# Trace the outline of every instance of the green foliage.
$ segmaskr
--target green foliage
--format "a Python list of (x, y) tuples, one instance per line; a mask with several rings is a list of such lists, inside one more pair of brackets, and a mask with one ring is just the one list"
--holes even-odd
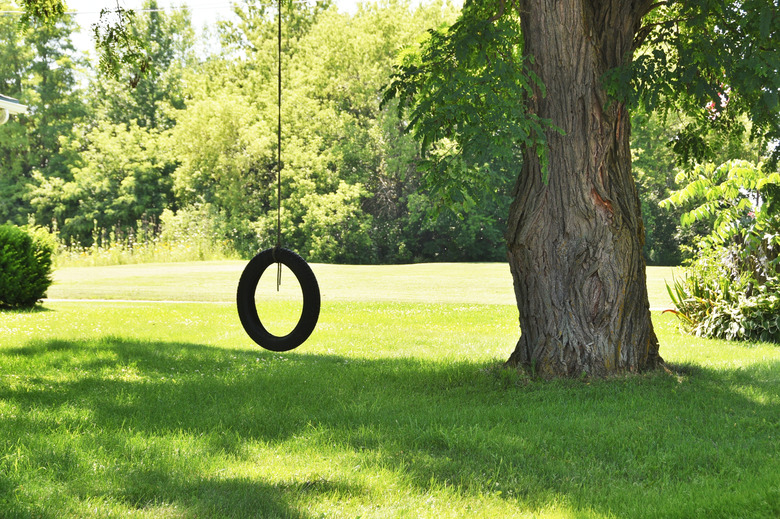
[[(136, 19), (136, 14), (134, 10), (126, 10), (117, 4), (116, 9), (101, 8), (99, 21), (93, 25), (92, 30), (96, 48), (100, 50), (99, 59), (99, 68), (102, 73), (111, 78), (118, 78), (122, 72), (127, 70), (131, 71), (130, 87), (136, 87), (138, 82), (150, 72), (150, 65), (148, 41), (138, 38), (132, 29)], [(152, 0), (149, 5), (156, 7), (156, 2)]]
[(61, 146), (61, 137), (70, 135), (74, 126), (83, 121), (87, 111), (78, 88), (78, 68), (84, 66), (84, 60), (78, 58), (70, 36), (77, 26), (72, 19), (65, 17), (54, 25), (35, 25), (23, 33), (25, 43), (32, 47), (34, 55), (26, 66), (28, 92), (21, 98), (30, 107), (26, 122), (29, 146), (26, 159), (29, 169), (41, 171), (46, 177), (65, 176), (68, 163), (72, 158)]
[[(19, 94), (13, 87), (6, 90), (35, 107), (25, 127), (14, 121), (0, 128), (5, 168), (0, 173), (0, 220), (27, 221), (27, 214), (56, 230), (73, 260), (106, 256), (124, 262), (149, 255), (138, 253), (138, 221), (150, 222), (151, 231), (163, 242), (162, 212), (203, 219), (215, 251), (226, 246), (246, 257), (276, 240), (275, 144), (276, 112), (275, 3), (255, 2), (238, 9), (239, 22), (222, 26), (224, 53), (196, 63), (188, 12), (138, 13), (121, 27), (143, 43), (150, 73), (136, 77), (137, 69), (125, 65), (115, 75), (98, 70), (85, 90), (68, 81), (75, 61), (62, 60), (60, 67), (39, 67), (40, 74), (56, 69), (62, 81), (44, 78), (48, 93)], [(411, 137), (402, 134), (402, 124), (393, 108), (380, 109), (379, 91), (388, 80), (399, 48), (431, 26), (453, 18), (454, 8), (431, 4), (412, 11), (406, 2), (364, 6), (354, 17), (339, 13), (325, 2), (314, 5), (292, 3), (284, 7), (283, 219), (285, 244), (321, 261), (388, 262), (433, 259), (446, 250), (473, 249), (463, 257), (474, 257), (482, 235), (501, 236), (501, 222), (489, 208), (476, 210), (466, 233), (447, 215), (436, 218), (435, 230), (418, 232), (430, 223), (420, 207), (433, 208), (412, 196), (416, 191), (427, 192), (415, 167), (420, 158)], [(12, 26), (0, 71), (11, 87), (38, 58), (22, 44)], [(34, 50), (55, 60), (68, 53), (68, 24), (60, 23), (60, 33), (38, 31)], [(60, 110), (58, 102), (81, 109)]]
[[(131, 65), (118, 58), (117, 70), (107, 71), (100, 67), (91, 87), (96, 90), (93, 109), (98, 117), (109, 119), (112, 123), (136, 124), (142, 128), (164, 130), (174, 126), (173, 110), (185, 108), (185, 89), (182, 80), (185, 68), (197, 65), (194, 55), (195, 38), (189, 11), (185, 9), (177, 9), (171, 12), (159, 12), (157, 3), (153, 0), (145, 0), (142, 14), (135, 16), (123, 25), (128, 33), (126, 37), (143, 47), (139, 50), (141, 63)], [(106, 58), (107, 53), (102, 53), (101, 59)]]
[[(107, 8), (100, 9), (100, 20), (91, 27), (98, 55), (98, 65), (101, 73), (116, 79), (129, 70), (132, 76), (130, 86), (135, 87), (141, 79), (152, 72), (151, 61), (149, 54), (148, 40), (139, 37), (133, 30), (136, 19), (136, 11), (124, 9), (117, 1), (115, 9)], [(22, 0), (23, 13), (19, 25), (23, 29), (49, 29), (54, 27), (66, 18), (66, 3), (61, 0)], [(147, 0), (144, 7), (154, 9), (158, 8), (155, 0)]]
[[(545, 94), (522, 55), (522, 37), (513, 4), (467, 2), (460, 16), (452, 6), (433, 1), (412, 9), (407, 1), (364, 4), (354, 16), (338, 12), (329, 2), (285, 2), (283, 9), (283, 237), (285, 244), (319, 261), (380, 262), (501, 260), (503, 256), (503, 233), (513, 185), (521, 165), (521, 146), (539, 150), (547, 125), (526, 113), (529, 96)], [(20, 31), (15, 18), (0, 18), (0, 87), (32, 108), (29, 113), (0, 126), (0, 222), (24, 223), (32, 213), (37, 223), (51, 226), (75, 255), (98, 245), (104, 252), (138, 235), (138, 221), (148, 221), (154, 237), (161, 239), (163, 210), (182, 218), (202, 219), (214, 249), (249, 256), (276, 240), (276, 2), (263, 0), (238, 6), (237, 21), (220, 25), (221, 52), (207, 57), (195, 53), (196, 40), (188, 11), (139, 12), (112, 26), (138, 45), (145, 65), (133, 65), (118, 53), (116, 74), (92, 69), (83, 83), (76, 80), (78, 67), (90, 65), (75, 58), (69, 36), (76, 26), (66, 18), (31, 18), (29, 29)], [(660, 47), (669, 61), (700, 38), (684, 27), (671, 28), (670, 15), (696, 21), (692, 2), (686, 7), (660, 6), (648, 15), (636, 71), (626, 71), (650, 107), (689, 107), (700, 115), (678, 121), (657, 116), (634, 115), (634, 161), (646, 225), (648, 261), (658, 264), (676, 263), (682, 255), (678, 244), (690, 241), (707, 222), (679, 231), (675, 213), (658, 211), (657, 201), (668, 196), (675, 171), (673, 147), (684, 153), (695, 140), (717, 161), (746, 156), (733, 140), (716, 136), (710, 130), (748, 125), (736, 87), (728, 83), (729, 102), (714, 111), (705, 108), (709, 98), (653, 97), (641, 73), (664, 74), (681, 73), (660, 70)], [(772, 38), (775, 15), (764, 17), (764, 31)], [(756, 57), (771, 59), (771, 52), (750, 46)], [(707, 59), (688, 53), (685, 64)], [(696, 89), (689, 85), (678, 79), (674, 87)], [(747, 30), (759, 22), (750, 13)], [(662, 46), (677, 37), (680, 44)]]
[(680, 320), (686, 330), (698, 336), (731, 340), (754, 340), (780, 342), (780, 296), (780, 285), (775, 277), (762, 284), (756, 285), (746, 276), (736, 280), (732, 279), (730, 269), (723, 267), (723, 261), (730, 261), (728, 254), (724, 257), (719, 250), (705, 258), (701, 257), (687, 269), (686, 277), (681, 280), (675, 280), (667, 289), (676, 309), (672, 311)]
[(704, 164), (688, 174), (680, 175), (679, 180), (688, 182), (685, 187), (673, 193), (663, 204), (667, 206), (694, 205), (693, 209), (683, 214), (682, 223), (688, 225), (701, 221), (711, 221), (711, 232), (698, 244), (698, 254), (689, 267), (685, 278), (668, 289), (680, 316), (690, 330), (700, 336), (780, 342), (780, 322), (776, 319), (780, 312), (780, 173), (765, 175), (760, 166), (743, 161), (730, 161), (718, 167)]
[(742, 141), (744, 134), (749, 134), (769, 156), (766, 165), (768, 171), (774, 167), (780, 157), (780, 148), (771, 146), (780, 136), (780, 113), (778, 102), (780, 94), (780, 53), (776, 44), (780, 36), (780, 14), (776, 0), (749, 0), (741, 2), (723, 2), (719, 0), (688, 0), (679, 2), (659, 2), (645, 19), (636, 39), (641, 46), (629, 67), (611, 72), (608, 78), (616, 95), (630, 97), (650, 110), (687, 115), (692, 118), (678, 133), (673, 146), (687, 166), (706, 160), (713, 160), (717, 150), (708, 143), (708, 134), (721, 134), (731, 140)]
[[(294, 225), (285, 214), (282, 225), (282, 232), (285, 242), (295, 243), (297, 249), (305, 252), (307, 258), (313, 261), (332, 263), (361, 264), (376, 262), (376, 255), (370, 233), (372, 222), (371, 216), (362, 211), (360, 204), (366, 194), (360, 184), (349, 185), (342, 181), (335, 192), (324, 194), (310, 193), (300, 198), (301, 215), (294, 220), (300, 219), (300, 225)], [(272, 245), (266, 234), (266, 246)]]
[(0, 225), (0, 307), (32, 307), (43, 297), (51, 284), (52, 256), (56, 248), (56, 241), (43, 229), (34, 229), (27, 231), (15, 226), (7, 225)]
[(467, 0), (458, 20), (454, 24), (429, 31), (427, 37), (415, 47), (408, 47), (400, 58), (400, 62), (384, 95), (384, 103), (397, 98), (399, 110), (409, 112), (408, 129), (420, 143), (424, 159), (420, 163), (423, 184), (428, 192), (447, 206), (462, 212), (473, 207), (475, 199), (503, 184), (503, 172), (507, 169), (517, 170), (521, 159), (521, 147), (534, 150), (545, 160), (546, 149), (544, 132), (550, 125), (528, 111), (527, 100), (535, 95), (544, 95), (544, 87), (536, 75), (530, 70), (522, 53), (522, 40), (518, 15), (509, 12), (494, 16), (494, 4)]
[[(404, 234), (416, 239), (408, 239), (404, 244), (406, 253), (410, 255), (409, 259), (416, 261), (478, 262), (493, 261), (504, 261), (506, 257), (504, 233), (511, 198), (507, 194), (486, 194), (477, 199), (474, 207), (461, 217), (450, 211), (437, 211), (436, 199), (423, 191), (408, 195), (407, 202), (409, 217), (405, 223)], [(510, 191), (507, 185), (499, 192), (504, 193)]]
[[(205, 205), (201, 206), (193, 206), (173, 212), (169, 209), (165, 209), (160, 216), (160, 228), (159, 241), (164, 244), (177, 245), (183, 244), (187, 247), (196, 250), (200, 260), (208, 251), (212, 252), (211, 259), (218, 259), (219, 254), (213, 254), (218, 251), (224, 256), (236, 248), (226, 237), (226, 229), (230, 223), (223, 218), (212, 206)], [(214, 250), (214, 245), (221, 246)]]
[[(86, 110), (77, 86), (76, 69), (81, 64), (75, 56), (70, 37), (75, 25), (66, 17), (45, 24), (34, 18), (21, 30), (13, 16), (1, 16), (0, 21), (0, 87), (4, 94), (13, 96), (29, 107), (28, 113), (14, 117), (0, 128), (0, 156), (3, 166), (0, 170), (0, 222), (26, 223), (31, 209), (28, 197), (28, 186), (35, 171), (47, 178), (68, 178), (67, 163), (74, 157), (61, 147), (60, 138), (70, 135), (73, 127), (82, 121)], [(8, 4), (2, 3), (1, 7), (10, 8)]]
[(36, 222), (56, 221), (62, 238), (67, 242), (75, 240), (86, 245), (91, 245), (90, 235), (94, 227), (105, 228), (129, 228), (142, 218), (157, 219), (171, 201), (172, 182), (170, 176), (173, 166), (165, 149), (166, 141), (157, 131), (142, 129), (135, 124), (127, 125), (103, 121), (90, 128), (78, 128), (79, 137), (63, 138), (64, 147), (78, 156), (65, 180), (59, 177), (48, 178), (39, 172), (34, 173), (28, 197), (36, 212)]
[(272, 188), (275, 177), (274, 164), (274, 134), (268, 119), (263, 120), (255, 103), (243, 95), (231, 95), (224, 93), (218, 96), (209, 95), (191, 101), (186, 111), (180, 112), (178, 123), (174, 129), (172, 142), (179, 165), (173, 175), (175, 196), (183, 204), (210, 204), (229, 215), (241, 216), (248, 219), (271, 209), (272, 199), (275, 192)]
[[(632, 116), (631, 149), (633, 170), (641, 204), (643, 221), (646, 233), (645, 254), (649, 265), (678, 265), (690, 257), (693, 252), (687, 244), (695, 244), (708, 233), (712, 222), (704, 220), (681, 226), (680, 222), (684, 209), (679, 205), (661, 206), (660, 202), (665, 199), (678, 187), (677, 176), (685, 162), (676, 149), (681, 131), (686, 131), (693, 119), (679, 114), (669, 115), (637, 109)], [(735, 159), (758, 161), (760, 150), (746, 139), (732, 140), (721, 134), (705, 133), (703, 141), (715, 163), (723, 163)], [(683, 174), (679, 180), (685, 182)]]
[[(423, 199), (436, 197), (421, 178), (416, 166), (421, 161), (412, 137), (403, 134), (403, 124), (393, 106), (381, 108), (377, 94), (389, 79), (399, 47), (452, 14), (433, 4), (411, 12), (407, 4), (400, 2), (385, 6), (367, 5), (352, 18), (333, 9), (313, 9), (297, 4), (284, 8), (283, 70), (282, 201), (282, 242), (312, 260), (363, 263), (453, 258), (493, 258), (501, 246), (502, 221), (507, 203), (505, 195), (487, 196), (475, 184), (473, 202), (485, 203), (464, 215), (464, 222), (454, 221), (453, 215), (431, 216), (436, 206)], [(276, 95), (275, 68), (275, 28), (270, 20), (274, 10), (260, 3), (240, 11), (241, 22), (230, 28), (229, 46), (247, 53), (244, 62), (213, 61), (208, 64), (211, 80), (203, 83), (199, 74), (186, 109), (179, 112), (173, 134), (179, 165), (174, 174), (174, 193), (181, 204), (209, 204), (244, 231), (248, 227), (256, 237), (253, 245), (242, 240), (240, 254), (247, 256), (276, 243)], [(511, 176), (504, 169), (492, 168), (502, 194), (508, 192)], [(485, 235), (492, 237), (485, 254)], [(499, 198), (498, 211), (490, 204)]]
[[(193, 44), (187, 14), (178, 12), (170, 16), (155, 11), (139, 17), (128, 30), (150, 42), (150, 63), (156, 78), (140, 81), (133, 90), (126, 88), (133, 72), (124, 68), (117, 80), (99, 74), (93, 78), (89, 91), (89, 122), (82, 124), (80, 119), (65, 113), (61, 107), (70, 97), (61, 95), (55, 102), (48, 99), (46, 109), (35, 110), (45, 127), (37, 129), (36, 136), (54, 131), (55, 143), (46, 143), (46, 167), (32, 167), (16, 185), (24, 188), (21, 196), (29, 208), (16, 206), (22, 216), (33, 213), (37, 222), (55, 227), (62, 239), (72, 250), (95, 245), (92, 235), (95, 227), (128, 236), (135, 233), (134, 224), (141, 219), (157, 220), (163, 210), (174, 203), (171, 175), (176, 166), (165, 131), (172, 125), (171, 108), (181, 107), (181, 89), (170, 86), (180, 82), (182, 65), (187, 61), (187, 49)], [(81, 110), (87, 111), (83, 100), (78, 99)], [(153, 3), (147, 2), (147, 7), (154, 7)]]
[[(696, 207), (682, 215), (682, 225), (690, 225), (698, 221), (714, 218), (712, 234), (704, 240), (708, 245), (715, 246), (725, 245), (738, 237), (743, 240), (749, 254), (767, 254), (766, 246), (771, 248), (776, 236), (765, 234), (775, 230), (777, 215), (776, 185), (780, 184), (780, 173), (763, 174), (760, 167), (745, 161), (737, 160), (727, 162), (717, 167), (711, 164), (700, 165), (689, 173), (682, 173), (676, 178), (679, 184), (688, 183), (683, 188), (673, 193), (662, 205), (669, 206), (680, 206), (695, 202)], [(760, 247), (766, 248), (759, 252)]]
[(674, 185), (674, 179), (677, 173), (675, 154), (667, 144), (676, 132), (676, 127), (669, 124), (656, 114), (649, 114), (639, 111), (632, 116), (631, 148), (632, 154), (632, 167), (641, 204), (642, 218), (645, 229), (645, 257), (649, 265), (679, 265), (682, 258), (681, 244), (686, 242), (685, 237), (679, 235), (679, 221), (681, 210), (663, 210), (658, 202), (668, 197), (670, 190)]
[(57, 22), (62, 17), (65, 12), (65, 3), (61, 0), (21, 0), (20, 2), (24, 12), (20, 20), (20, 24), (24, 26), (28, 26), (35, 22), (41, 23), (52, 24)]
[(85, 247), (74, 241), (60, 240), (60, 247), (54, 262), (58, 268), (92, 266), (215, 260), (230, 259), (237, 256), (234, 252), (237, 247), (234, 241), (224, 238), (228, 224), (208, 206), (181, 210), (175, 213), (168, 209), (164, 210), (158, 220), (138, 220), (133, 226), (109, 229), (94, 227), (91, 239), (92, 245)]

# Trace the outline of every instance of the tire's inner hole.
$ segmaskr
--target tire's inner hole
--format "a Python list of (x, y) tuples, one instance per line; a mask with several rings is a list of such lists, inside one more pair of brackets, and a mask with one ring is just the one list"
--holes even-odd
[(300, 284), (294, 273), (286, 266), (282, 264), (281, 284), (277, 292), (277, 276), (278, 264), (272, 263), (262, 274), (255, 290), (255, 303), (259, 319), (268, 332), (279, 337), (287, 335), (292, 331), (300, 320), (303, 308), (303, 296)]

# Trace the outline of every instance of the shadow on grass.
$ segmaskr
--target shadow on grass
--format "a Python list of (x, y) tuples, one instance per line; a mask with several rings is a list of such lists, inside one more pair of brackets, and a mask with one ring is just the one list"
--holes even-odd
[(51, 309), (46, 307), (41, 303), (39, 303), (31, 307), (3, 306), (5, 305), (0, 304), (0, 314), (32, 314), (50, 312), (55, 311)]
[[(307, 501), (348, 495), (371, 501), (371, 489), (339, 468), (339, 463), (359, 464), (366, 470), (394, 472), (400, 487), (419, 495), (450, 487), (459, 496), (492, 496), (531, 511), (560, 502), (574, 510), (637, 517), (744, 516), (771, 517), (780, 512), (779, 419), (778, 392), (780, 365), (776, 362), (725, 372), (687, 365), (679, 376), (659, 374), (606, 381), (528, 382), (513, 373), (480, 363), (445, 364), (411, 359), (362, 360), (333, 355), (277, 354), (252, 350), (226, 350), (196, 344), (152, 342), (105, 338), (86, 341), (32, 341), (25, 347), (0, 353), (0, 367), (13, 357), (26, 360), (28, 372), (18, 374), (27, 382), (0, 386), (0, 400), (13, 404), (19, 412), (2, 420), (0, 434), (7, 446), (24, 446), (26, 469), (8, 470), (12, 456), (0, 462), (0, 490), (11, 499), (0, 500), (0, 511), (20, 510), (14, 517), (47, 517), (44, 498), (39, 506), (18, 492), (27, 480), (47, 476), (54, 487), (80, 501), (98, 497), (132, 508), (174, 505), (198, 516), (304, 518)], [(303, 451), (303, 459), (320, 448), (326, 458), (335, 451), (331, 475), (314, 477), (305, 465), (288, 473), (257, 458), (258, 453)], [(258, 464), (254, 477), (232, 475), (231, 464)], [(285, 464), (299, 459), (291, 453)]]

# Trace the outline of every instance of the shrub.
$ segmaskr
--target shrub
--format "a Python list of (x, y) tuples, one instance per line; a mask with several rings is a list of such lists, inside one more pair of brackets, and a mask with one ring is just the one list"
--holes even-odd
[(685, 278), (667, 287), (676, 307), (674, 312), (691, 332), (699, 336), (735, 340), (755, 340), (780, 342), (780, 173), (765, 174), (759, 166), (742, 161), (730, 161), (718, 167), (700, 166), (687, 177), (680, 177), (689, 183), (664, 201), (665, 205), (691, 204), (696, 206), (682, 217), (683, 224), (705, 221), (712, 221), (712, 232), (698, 244), (698, 254), (688, 266)]
[[(733, 340), (748, 340), (780, 343), (780, 285), (777, 278), (771, 278), (767, 282), (756, 285), (749, 275), (735, 280), (727, 273), (726, 262), (706, 261), (701, 256), (689, 266), (685, 278), (676, 280), (667, 288), (676, 308), (673, 312), (681, 321), (686, 329), (697, 336)], [(711, 259), (717, 259), (717, 255), (713, 254)]]
[(51, 285), (52, 255), (56, 247), (56, 242), (45, 230), (37, 229), (26, 231), (18, 227), (9, 225), (0, 225), (0, 306), (23, 308), (34, 306), (41, 298), (45, 297), (47, 289)]

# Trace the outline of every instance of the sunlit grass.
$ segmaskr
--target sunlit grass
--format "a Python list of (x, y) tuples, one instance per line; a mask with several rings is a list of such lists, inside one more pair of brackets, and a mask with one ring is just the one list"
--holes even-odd
[[(324, 291), (320, 323), (309, 341), (293, 352), (278, 355), (258, 348), (242, 331), (233, 303), (122, 303), (48, 302), (40, 312), (0, 312), (0, 517), (298, 518), (583, 517), (727, 517), (774, 518), (780, 514), (780, 347), (768, 344), (743, 344), (703, 340), (677, 334), (674, 318), (656, 314), (656, 327), (670, 371), (608, 380), (539, 381), (500, 367), (517, 341), (517, 312), (512, 304), (497, 304), (501, 278), (487, 279), (491, 267), (468, 279), (480, 266), (453, 266), (442, 280), (432, 271), (416, 270), (417, 280), (425, 279), (429, 301), (408, 301), (420, 293), (393, 268), (369, 272), (322, 266), (318, 272)], [(177, 285), (156, 274), (135, 288), (171, 299), (172, 292), (189, 301), (195, 293), (220, 301), (220, 282), (231, 299), (240, 269), (231, 264), (187, 265)], [(117, 272), (113, 293), (120, 299), (132, 299), (132, 276), (144, 279), (138, 266), (114, 270), (94, 269), (93, 276)], [(261, 308), (266, 319), (283, 322), (295, 314), (294, 297), (281, 298)], [(63, 298), (71, 288), (88, 293), (89, 268), (79, 280), (60, 284)], [(381, 279), (383, 291), (357, 285), (350, 301), (348, 282)], [(497, 288), (475, 303), (470, 291), (486, 284)], [(448, 276), (459, 274), (461, 293)], [(110, 284), (108, 275), (93, 287)]]
[[(515, 298), (509, 265), (501, 263), (444, 263), (382, 266), (312, 265), (325, 301), (365, 301), (486, 304), (515, 305)], [(47, 293), (50, 298), (122, 299), (208, 301), (232, 302), (235, 298), (236, 285), (246, 262), (240, 261), (212, 261), (202, 262), (125, 265), (85, 268), (58, 268), (54, 274), (54, 284)], [(647, 267), (649, 301), (652, 308), (668, 308), (672, 305), (665, 287), (665, 281), (671, 281), (674, 270), (670, 267)], [(267, 293), (275, 290), (275, 270), (270, 267), (264, 276), (270, 278)], [(292, 275), (285, 274), (282, 279), (284, 288)]]

